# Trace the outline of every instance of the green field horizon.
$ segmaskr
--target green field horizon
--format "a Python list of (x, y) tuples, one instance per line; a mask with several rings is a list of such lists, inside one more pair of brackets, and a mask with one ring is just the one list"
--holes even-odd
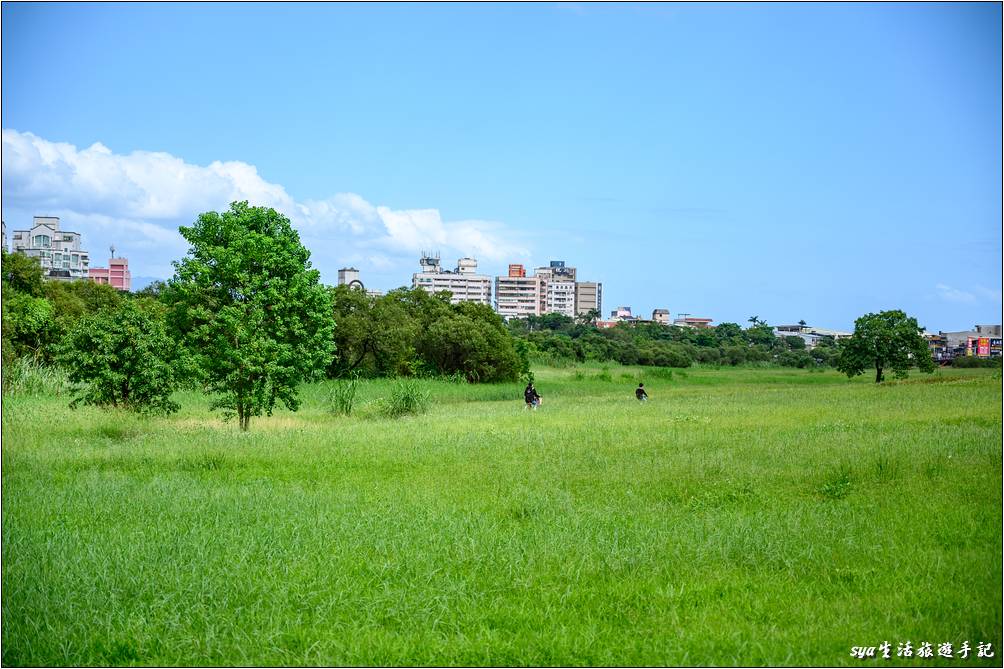
[[(182, 411), (160, 419), (86, 407), (70, 411), (66, 394), (6, 395), (2, 410), (3, 665), (815, 665), (1000, 666), (1002, 655), (1002, 387), (1000, 370), (944, 370), (882, 385), (836, 373), (777, 368), (665, 369), (585, 364), (534, 370), (543, 405), (537, 412), (524, 409), (521, 384), (473, 385), (421, 379), (432, 400), (427, 414), (395, 419), (378, 412), (394, 381), (360, 380), (354, 414), (336, 417), (327, 406), (334, 382), (304, 385), (301, 410), (253, 419), (247, 434), (209, 410), (209, 400), (196, 392), (176, 393)], [(896, 658), (897, 643), (934, 644), (934, 658)], [(892, 659), (855, 659), (851, 648), (892, 643)], [(936, 657), (940, 643), (972, 646), (968, 659)], [(992, 642), (994, 658), (976, 658), (977, 643)], [(632, 391), (643, 380), (652, 401), (638, 403)]]

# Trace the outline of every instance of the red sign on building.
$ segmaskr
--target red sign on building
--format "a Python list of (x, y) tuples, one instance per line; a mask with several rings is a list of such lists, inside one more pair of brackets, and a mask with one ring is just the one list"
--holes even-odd
[(990, 353), (990, 341), (988, 337), (978, 337), (977, 354), (980, 357), (989, 357)]

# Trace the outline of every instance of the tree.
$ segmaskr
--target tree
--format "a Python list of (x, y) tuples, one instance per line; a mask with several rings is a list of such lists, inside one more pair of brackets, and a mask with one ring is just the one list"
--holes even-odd
[(297, 384), (329, 365), (333, 350), (331, 304), (327, 291), (319, 284), (319, 272), (310, 268), (309, 253), (286, 217), (270, 208), (249, 206), (247, 202), (233, 202), (227, 212), (201, 214), (193, 226), (181, 226), (180, 233), (192, 245), (186, 257), (174, 263), (176, 272), (165, 291), (165, 301), (171, 305), (170, 322), (195, 360), (207, 391), (218, 395), (211, 408), (224, 410), (224, 418), (237, 417), (242, 431), (247, 431), (251, 417), (272, 413), (277, 400), (291, 410), (299, 408)]
[(60, 346), (59, 360), (68, 371), (70, 382), (87, 384), (82, 393), (71, 402), (71, 408), (80, 403), (129, 409), (140, 413), (167, 414), (177, 411), (179, 405), (169, 399), (176, 386), (174, 372), (170, 361), (175, 345), (166, 334), (164, 324), (155, 311), (145, 311), (132, 302), (127, 302), (118, 310), (103, 310), (80, 319)]
[(4, 365), (9, 364), (17, 357), (31, 355), (38, 359), (44, 359), (46, 346), (51, 339), (52, 306), (44, 297), (44, 282), (41, 267), (37, 259), (18, 253), (9, 254), (4, 250), (0, 250), (0, 279), (2, 306), (2, 360)]
[(751, 327), (755, 327), (759, 325), (761, 322), (758, 316), (751, 316), (747, 321), (751, 323)]
[(757, 324), (747, 329), (744, 334), (746, 339), (750, 345), (759, 345), (767, 347), (772, 347), (776, 342), (776, 338), (771, 327), (765, 321), (759, 320)]
[(789, 350), (806, 350), (806, 345), (805, 340), (801, 337), (791, 335), (783, 336), (783, 340)]
[(37, 258), (27, 256), (21, 253), (8, 253), (3, 249), (0, 253), (0, 263), (2, 263), (2, 286), (5, 291), (11, 289), (33, 297), (41, 297), (43, 293), (44, 282), (42, 268)]
[(526, 366), (501, 318), (487, 305), (465, 302), (453, 306), (451, 314), (438, 319), (422, 332), (419, 349), (424, 359), (430, 363), (442, 374), (462, 373), (470, 382), (517, 381), (526, 370)]
[(920, 371), (928, 373), (933, 372), (935, 365), (926, 342), (921, 334), (923, 330), (912, 317), (899, 310), (891, 310), (875, 314), (869, 313), (855, 320), (855, 333), (849, 338), (841, 341), (837, 369), (852, 377), (873, 366), (876, 371), (875, 383), (883, 381), (885, 368), (892, 369), (896, 378), (906, 378), (909, 367), (916, 365)]
[(366, 295), (363, 291), (345, 286), (338, 286), (329, 290), (332, 298), (335, 326), (334, 335), (336, 354), (328, 370), (330, 376), (337, 377), (360, 373), (364, 375), (394, 376), (409, 373), (411, 364), (415, 359), (414, 344), (418, 327), (417, 319), (411, 316), (395, 296), (391, 295), (375, 298)]
[(600, 311), (596, 309), (590, 309), (576, 315), (575, 319), (575, 323), (580, 325), (594, 327), (601, 316)]
[(805, 327), (807, 324), (805, 320), (804, 319), (800, 319), (798, 322), (798, 325), (802, 327)]
[(724, 322), (714, 328), (714, 333), (716, 340), (720, 343), (730, 343), (742, 339), (742, 329), (738, 324), (729, 322)]

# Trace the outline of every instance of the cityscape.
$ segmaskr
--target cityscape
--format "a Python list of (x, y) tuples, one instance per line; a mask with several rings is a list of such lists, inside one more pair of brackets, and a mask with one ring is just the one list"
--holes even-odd
[[(598, 328), (607, 329), (622, 323), (648, 323), (691, 328), (714, 327), (714, 319), (680, 312), (675, 319), (668, 308), (654, 308), (649, 318), (633, 314), (630, 306), (618, 306), (603, 318), (602, 281), (579, 281), (577, 268), (561, 260), (551, 260), (548, 265), (535, 268), (529, 276), (524, 264), (510, 264), (506, 275), (492, 277), (478, 272), (478, 260), (471, 257), (458, 258), (454, 269), (444, 269), (439, 252), (423, 252), (419, 259), (420, 271), (412, 273), (411, 286), (433, 294), (444, 291), (450, 293), (450, 304), (471, 302), (490, 306), (506, 320), (556, 314), (575, 319), (585, 317)], [(81, 233), (63, 229), (59, 217), (35, 216), (29, 229), (13, 230), (10, 251), (38, 259), (46, 278), (53, 281), (76, 281), (87, 280), (127, 292), (132, 290), (128, 258), (116, 256), (115, 246), (110, 247), (107, 267), (91, 266), (91, 253), (83, 247)], [(923, 333), (933, 357), (937, 362), (947, 362), (957, 357), (997, 358), (1002, 356), (1002, 324), (975, 324), (971, 329)], [(803, 339), (807, 348), (812, 349), (824, 339), (839, 340), (851, 337), (852, 332), (813, 326), (802, 323), (774, 325), (774, 336), (794, 336)], [(382, 296), (384, 291), (366, 288), (360, 269), (345, 267), (338, 270), (337, 284), (359, 289), (374, 297)], [(2, 222), (3, 248), (8, 249), (6, 222)]]

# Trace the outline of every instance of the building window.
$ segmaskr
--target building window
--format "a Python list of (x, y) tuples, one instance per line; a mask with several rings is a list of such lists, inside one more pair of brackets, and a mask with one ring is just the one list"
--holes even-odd
[(38, 248), (46, 248), (50, 247), (51, 243), (50, 237), (46, 235), (37, 235), (34, 237), (34, 241), (33, 245)]

